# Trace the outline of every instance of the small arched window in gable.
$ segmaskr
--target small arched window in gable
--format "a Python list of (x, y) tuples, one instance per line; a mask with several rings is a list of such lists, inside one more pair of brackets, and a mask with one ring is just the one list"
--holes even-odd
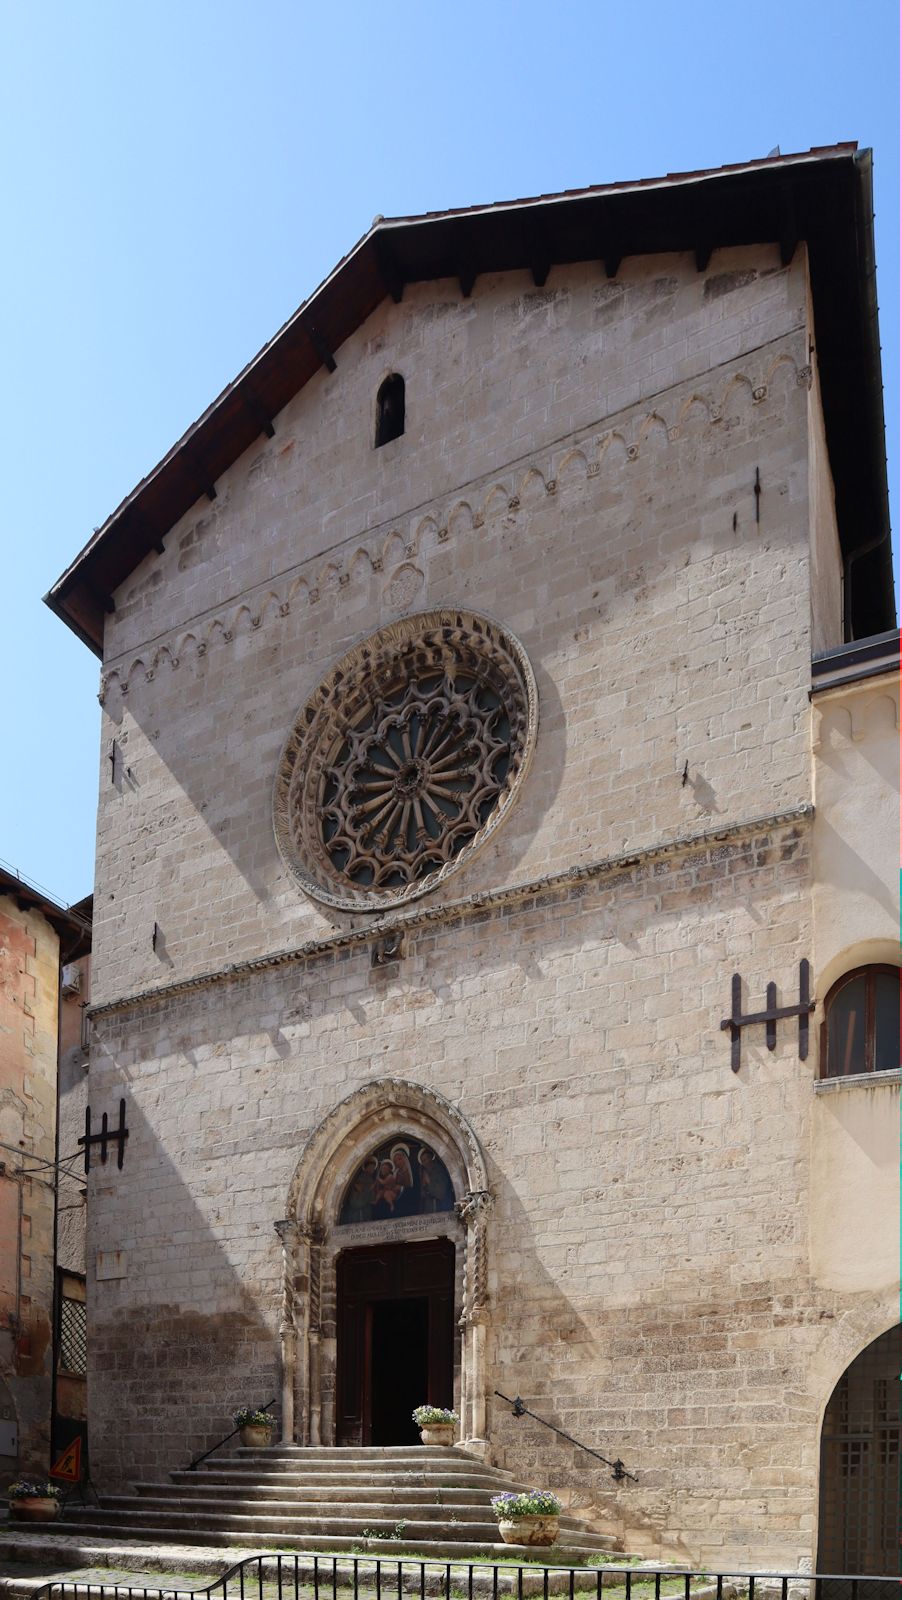
[(822, 1034), (821, 1077), (830, 1078), (899, 1069), (900, 1062), (900, 970), (889, 965), (875, 965), (857, 969), (841, 977), (826, 996)]
[(405, 430), (405, 380), (400, 374), (392, 373), (382, 383), (378, 391), (375, 442), (375, 447), (380, 447), (401, 436)]

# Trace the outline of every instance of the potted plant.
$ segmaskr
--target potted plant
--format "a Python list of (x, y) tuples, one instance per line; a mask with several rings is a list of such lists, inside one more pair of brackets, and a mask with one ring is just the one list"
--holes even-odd
[(506, 1492), (492, 1497), (491, 1503), (499, 1522), (499, 1532), (504, 1543), (526, 1545), (551, 1546), (557, 1541), (561, 1503), (551, 1491), (534, 1489), (521, 1493)]
[(236, 1410), (233, 1415), (236, 1427), (239, 1431), (242, 1447), (258, 1449), (269, 1447), (277, 1419), (268, 1412), (255, 1409), (245, 1408)]
[(33, 1481), (19, 1480), (10, 1485), (7, 1493), (12, 1518), (23, 1521), (46, 1522), (56, 1520), (60, 1513), (61, 1507), (60, 1501), (61, 1491), (59, 1487), (46, 1480)]
[(450, 1409), (424, 1404), (415, 1408), (412, 1415), (420, 1430), (422, 1444), (450, 1446), (453, 1442), (456, 1429), (459, 1419), (457, 1413)]

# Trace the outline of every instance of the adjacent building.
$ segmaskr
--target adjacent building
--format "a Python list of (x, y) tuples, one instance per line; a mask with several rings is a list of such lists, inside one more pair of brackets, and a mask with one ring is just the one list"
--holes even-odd
[[(59, 1432), (55, 1417), (58, 1401), (64, 1416), (75, 1406), (84, 1418), (85, 1348), (83, 1252), (63, 1254), (75, 1269), (73, 1276), (58, 1280), (55, 1267), (59, 1223), (66, 1241), (84, 1227), (83, 1187), (72, 1174), (81, 1154), (75, 1141), (60, 1149), (57, 1108), (60, 1049), (72, 1060), (73, 1036), (81, 1041), (86, 991), (77, 974), (84, 971), (90, 946), (90, 902), (66, 909), (13, 873), (0, 868), (0, 1487), (20, 1474), (46, 1475)], [(74, 1320), (79, 1324), (78, 1361), (71, 1359), (72, 1341), (67, 1330)], [(82, 1302), (80, 1311), (70, 1315), (67, 1308), (73, 1296)], [(80, 1385), (80, 1401), (65, 1383)], [(74, 1224), (69, 1204), (80, 1219)]]

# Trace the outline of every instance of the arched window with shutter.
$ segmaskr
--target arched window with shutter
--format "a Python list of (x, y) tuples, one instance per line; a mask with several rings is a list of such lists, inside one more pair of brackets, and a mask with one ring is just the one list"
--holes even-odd
[(893, 1070), (900, 1067), (900, 969), (887, 965), (873, 965), (860, 968), (844, 975), (833, 985), (826, 998), (821, 1043), (821, 1078), (833, 1078)]

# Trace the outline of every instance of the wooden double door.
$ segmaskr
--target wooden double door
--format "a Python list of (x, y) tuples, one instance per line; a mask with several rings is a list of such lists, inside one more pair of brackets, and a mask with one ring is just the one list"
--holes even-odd
[(454, 1283), (455, 1249), (450, 1238), (374, 1246), (345, 1251), (337, 1262), (337, 1440), (338, 1444), (387, 1445), (416, 1444), (420, 1436), (410, 1413), (419, 1403), (452, 1406), (453, 1384)]

